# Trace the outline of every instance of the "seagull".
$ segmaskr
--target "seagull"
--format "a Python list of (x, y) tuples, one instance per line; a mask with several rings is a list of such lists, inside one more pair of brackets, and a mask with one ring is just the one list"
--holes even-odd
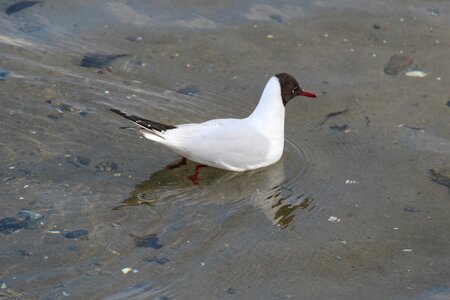
[(131, 121), (139, 126), (140, 132), (144, 137), (167, 147), (176, 153), (182, 156), (182, 161), (168, 168), (176, 167), (186, 164), (186, 158), (198, 163), (194, 175), (189, 177), (195, 185), (201, 167), (210, 166), (231, 171), (239, 172), (262, 168), (275, 163), (281, 158), (284, 147), (284, 137), (285, 107), (291, 99), (297, 96), (316, 98), (315, 94), (301, 88), (296, 80), (291, 74), (281, 73), (273, 76), (268, 80), (258, 104), (252, 113), (247, 117), (240, 119), (233, 118), (219, 119), (214, 119), (201, 123), (194, 123), (174, 125), (168, 125), (149, 120), (117, 109), (111, 109), (111, 111)]

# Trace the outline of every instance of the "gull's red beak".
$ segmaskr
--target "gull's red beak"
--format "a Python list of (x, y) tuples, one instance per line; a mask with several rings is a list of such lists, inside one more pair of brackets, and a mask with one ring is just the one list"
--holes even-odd
[(315, 98), (317, 97), (316, 94), (315, 94), (312, 92), (304, 90), (300, 90), (298, 93), (299, 96), (301, 96)]

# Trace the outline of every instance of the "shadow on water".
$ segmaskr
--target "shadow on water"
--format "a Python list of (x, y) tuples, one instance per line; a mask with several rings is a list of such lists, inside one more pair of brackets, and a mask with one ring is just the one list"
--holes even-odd
[(115, 210), (142, 205), (153, 207), (163, 205), (168, 201), (176, 201), (177, 205), (197, 204), (201, 201), (228, 203), (232, 203), (235, 208), (244, 205), (250, 205), (261, 210), (269, 221), (283, 229), (291, 225), (297, 213), (307, 209), (311, 211), (316, 205), (312, 205), (313, 199), (306, 192), (296, 191), (289, 187), (286, 179), (283, 161), (267, 168), (239, 173), (226, 171), (210, 167), (201, 170), (199, 185), (193, 185), (188, 176), (194, 172), (196, 163), (188, 161), (186, 165), (175, 169), (162, 169), (150, 175), (148, 179), (136, 184), (129, 197), (123, 200), (121, 204), (112, 208)]

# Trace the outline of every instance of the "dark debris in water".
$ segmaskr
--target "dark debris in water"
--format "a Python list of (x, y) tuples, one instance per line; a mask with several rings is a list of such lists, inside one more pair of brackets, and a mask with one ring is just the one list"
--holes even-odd
[(141, 247), (152, 248), (157, 250), (163, 247), (163, 245), (159, 244), (159, 239), (156, 234), (149, 234), (141, 236), (130, 234), (130, 235), (133, 239), (136, 247), (141, 248)]
[(8, 76), (9, 78), (10, 72), (5, 70), (0, 70), (0, 81), (5, 80)]
[(348, 124), (345, 124), (341, 125), (336, 125), (328, 127), (333, 131), (337, 131), (340, 132), (344, 131), (349, 128)]
[(150, 263), (154, 262), (160, 265), (166, 264), (166, 263), (170, 261), (168, 258), (164, 257), (159, 258), (155, 257), (151, 256), (153, 257), (147, 257), (143, 259), (146, 262)]
[(450, 100), (448, 100), (446, 104), (449, 108), (450, 106)]
[(27, 257), (31, 257), (31, 253), (29, 251), (22, 249), (18, 249), (14, 250), (17, 251), (15, 252), (21, 256)]
[(9, 15), (17, 12), (30, 7), (34, 6), (34, 5), (42, 3), (42, 4), (45, 2), (39, 1), (21, 1), (13, 4), (6, 8), (5, 12)]
[(0, 232), (6, 235), (12, 233), (25, 227), (26, 225), (26, 221), (22, 220), (17, 220), (16, 218), (8, 217), (7, 217), (0, 220)]
[(103, 68), (108, 66), (117, 59), (123, 57), (130, 56), (127, 54), (115, 54), (111, 55), (105, 54), (87, 54), (81, 59), (80, 64), (80, 66), (88, 68)]
[(234, 288), (230, 288), (228, 289), (227, 289), (226, 293), (229, 294), (233, 295), (234, 293), (235, 295), (236, 291)]
[(88, 231), (83, 229), (79, 229), (77, 230), (71, 231), (64, 234), (65, 237), (71, 239), (75, 239), (86, 236), (88, 235)]
[(405, 205), (403, 209), (405, 212), (416, 213), (421, 211), (420, 209), (416, 209), (414, 206), (410, 205)]
[(391, 57), (389, 62), (384, 69), (384, 73), (388, 75), (396, 75), (407, 67), (413, 63), (413, 59), (410, 57), (405, 55), (398, 54), (391, 56)]
[(432, 180), (437, 183), (448, 187), (449, 189), (450, 187), (450, 169), (436, 168), (434, 168), (430, 170), (430, 173), (432, 177)]
[(339, 111), (329, 113), (325, 116), (323, 121), (322, 121), (317, 125), (322, 125), (329, 119), (340, 115), (345, 113), (349, 111), (349, 108), (344, 109)]
[(271, 19), (277, 23), (281, 23), (279, 24), (283, 23), (283, 17), (280, 15), (276, 14), (272, 14), (270, 17)]
[(192, 96), (196, 95), (200, 93), (200, 90), (198, 86), (194, 85), (189, 85), (181, 89), (177, 90), (177, 92), (185, 95)]
[(47, 115), (47, 119), (48, 118), (52, 120), (59, 120), (62, 116), (61, 114), (51, 113)]

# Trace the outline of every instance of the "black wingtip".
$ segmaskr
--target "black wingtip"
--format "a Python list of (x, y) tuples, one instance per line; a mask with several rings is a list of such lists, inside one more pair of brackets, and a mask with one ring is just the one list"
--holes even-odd
[(119, 115), (124, 117), (128, 115), (124, 112), (120, 110), (116, 109), (110, 109), (110, 111), (115, 113)]

